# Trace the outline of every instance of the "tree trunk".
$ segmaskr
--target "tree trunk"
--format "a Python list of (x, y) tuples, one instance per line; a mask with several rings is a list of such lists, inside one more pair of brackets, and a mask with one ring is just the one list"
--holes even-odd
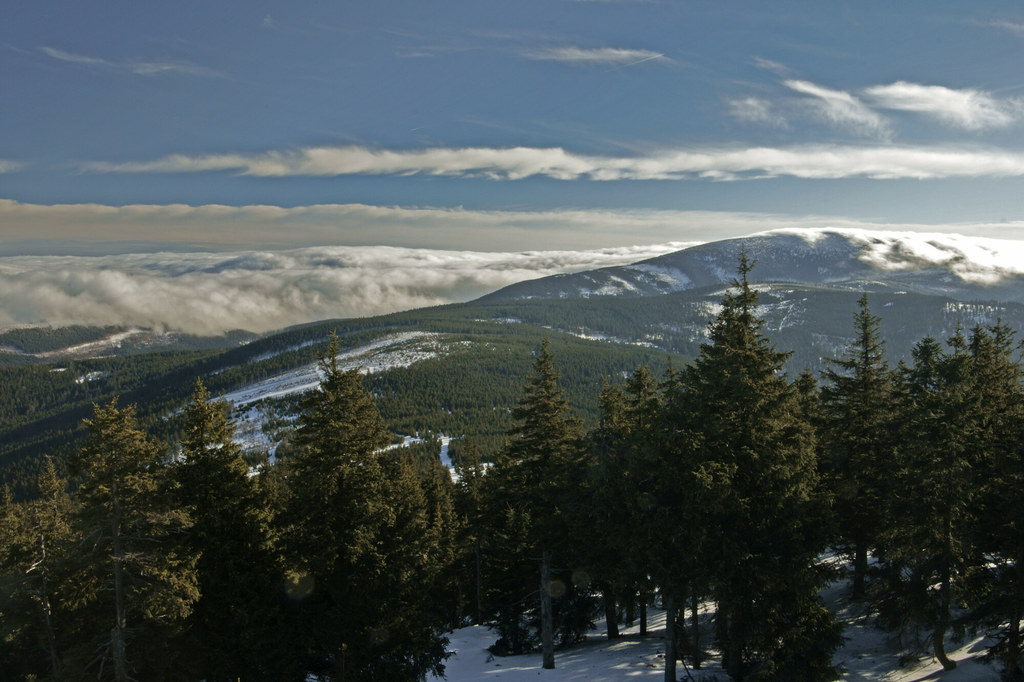
[(693, 651), (692, 655), (693, 667), (698, 670), (701, 669), (702, 659), (701, 660), (700, 637), (699, 610), (699, 596), (695, 587), (691, 592), (692, 636)]
[(615, 597), (613, 589), (610, 584), (603, 585), (603, 597), (606, 621), (607, 637), (611, 641), (620, 637), (618, 626)]
[(1003, 654), (1004, 672), (1004, 677), (1011, 682), (1016, 682), (1024, 678), (1024, 671), (1021, 670), (1020, 661), (1021, 640), (1020, 629), (1020, 620), (1019, 616), (1015, 616), (1009, 621), (1005, 645), (1005, 650)]
[(859, 600), (864, 598), (865, 594), (865, 580), (867, 568), (867, 544), (863, 536), (863, 531), (858, 531), (855, 539), (853, 584), (853, 598)]
[(668, 596), (665, 601), (665, 674), (664, 678), (665, 682), (676, 682), (677, 639), (676, 626), (677, 616), (674, 597)]
[(555, 665), (554, 658), (553, 626), (552, 608), (550, 588), (550, 553), (545, 550), (542, 555), (541, 578), (541, 630), (543, 662), (541, 666), (545, 669), (554, 669)]
[(43, 611), (46, 631), (51, 670), (55, 677), (60, 677), (60, 661), (57, 653), (56, 640), (52, 622), (52, 609), (49, 594), (48, 560), (46, 546), (45, 534), (40, 528), (39, 539), (40, 547), (41, 593), (40, 607)]
[(480, 543), (478, 538), (475, 543), (475, 562), (476, 584), (476, 594), (475, 625), (480, 625), (482, 621), (482, 565)]
[(112, 520), (112, 544), (113, 574), (115, 609), (115, 624), (112, 630), (110, 644), (116, 682), (129, 682), (130, 678), (128, 672), (126, 657), (126, 643), (125, 639), (126, 621), (125, 591), (123, 576), (123, 568), (124, 554), (120, 534), (120, 523), (121, 515), (120, 502), (117, 496), (117, 488), (115, 483), (112, 490), (114, 516)]
[(933, 635), (934, 656), (946, 671), (956, 668), (956, 662), (949, 659), (946, 654), (944, 641), (949, 622), (951, 601), (950, 566), (948, 558), (943, 564), (940, 588), (940, 604), (939, 617)]
[(640, 619), (639, 634), (643, 636), (647, 635), (647, 605), (648, 595), (645, 588), (640, 591)]

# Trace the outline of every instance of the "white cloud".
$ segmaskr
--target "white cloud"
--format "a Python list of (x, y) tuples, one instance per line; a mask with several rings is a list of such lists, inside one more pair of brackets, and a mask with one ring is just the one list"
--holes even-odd
[(997, 148), (971, 147), (808, 145), (787, 147), (718, 147), (685, 149), (638, 157), (611, 157), (576, 154), (561, 148), (433, 148), (414, 150), (383, 150), (357, 146), (308, 148), (294, 151), (274, 151), (251, 155), (234, 154), (194, 156), (174, 155), (147, 162), (115, 163), (97, 162), (83, 165), (86, 171), (131, 173), (164, 172), (232, 171), (260, 177), (413, 174), (459, 177), (485, 177), (497, 180), (516, 180), (537, 176), (561, 180), (684, 180), (698, 178), (725, 180), (785, 177), (824, 179), (863, 177), (881, 179), (921, 179), (981, 177), (1016, 177), (1024, 175), (1024, 153)]
[(765, 99), (757, 97), (745, 97), (728, 101), (731, 115), (735, 118), (744, 122), (783, 128), (788, 126), (786, 119), (782, 114), (778, 112), (772, 103)]
[(813, 98), (810, 103), (816, 114), (833, 125), (862, 135), (887, 139), (891, 134), (887, 121), (850, 93), (825, 87), (807, 81), (790, 79), (784, 81), (784, 85), (790, 89)]
[(1012, 100), (1000, 100), (985, 92), (974, 89), (952, 89), (941, 86), (927, 85), (899, 81), (891, 84), (875, 86), (865, 89), (864, 93), (878, 106), (889, 109), (915, 112), (934, 117), (945, 123), (971, 130), (1006, 126), (1020, 119), (1023, 112), (1020, 102)]
[(989, 25), (1005, 30), (1020, 36), (1024, 36), (1024, 23), (1005, 20), (996, 21), (990, 22)]
[(604, 48), (584, 48), (572, 46), (565, 46), (531, 51), (526, 54), (531, 59), (557, 61), (577, 65), (596, 65), (627, 66), (655, 60), (672, 61), (662, 53), (640, 49)]
[(52, 47), (42, 46), (39, 50), (55, 59), (84, 66), (97, 67), (120, 71), (125, 71), (138, 75), (148, 76), (172, 73), (208, 77), (222, 77), (224, 74), (216, 70), (187, 62), (173, 61), (164, 62), (139, 60), (115, 61), (72, 53)]
[(178, 254), (166, 253), (94, 257), (0, 257), (0, 328), (29, 324), (133, 325), (211, 334), (239, 328), (260, 332), (321, 319), (365, 316), (472, 299), (514, 282), (556, 273), (629, 263), (682, 248), (682, 244), (595, 250), (512, 253), (457, 252), (387, 247), (322, 247), (288, 251)]
[(24, 166), (22, 162), (6, 159), (0, 159), (0, 174), (16, 172)]

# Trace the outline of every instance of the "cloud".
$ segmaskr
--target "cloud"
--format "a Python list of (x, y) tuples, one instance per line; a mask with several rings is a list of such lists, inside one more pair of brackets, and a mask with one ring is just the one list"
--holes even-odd
[(759, 57), (754, 57), (754, 64), (757, 68), (771, 72), (782, 78), (788, 77), (791, 73), (791, 69), (780, 63), (775, 61)]
[(697, 178), (724, 180), (788, 177), (812, 179), (865, 178), (886, 179), (923, 179), (993, 177), (1018, 177), (1024, 174), (1024, 153), (999, 148), (938, 146), (896, 146), (806, 145), (786, 147), (717, 147), (671, 150), (648, 156), (614, 157), (577, 154), (561, 148), (510, 147), (431, 148), (414, 150), (384, 150), (357, 146), (308, 148), (292, 151), (273, 151), (252, 155), (234, 154), (194, 156), (174, 155), (152, 161), (121, 163), (94, 162), (82, 165), (84, 171), (125, 173), (227, 171), (262, 177), (372, 175), (384, 174), (490, 178), (496, 180), (518, 180), (530, 177), (546, 177), (559, 180), (685, 180)]
[(836, 126), (862, 135), (887, 139), (891, 134), (887, 121), (848, 92), (828, 88), (807, 81), (790, 79), (784, 81), (784, 85), (792, 90), (811, 97), (810, 104), (819, 117)]
[(691, 239), (694, 230), (712, 237), (722, 224), (699, 212), (619, 210), (477, 211), (455, 208), (375, 206), (362, 204), (326, 204), (290, 207), (266, 205), (231, 206), (221, 205), (188, 206), (183, 204), (114, 206), (98, 204), (38, 205), (0, 199), (0, 255), (49, 254), (82, 254), (160, 250), (234, 250), (245, 248), (281, 249), (317, 245), (409, 245), (444, 249), (517, 250), (525, 243), (548, 249), (577, 249), (585, 232), (587, 245), (593, 248)]
[(0, 159), (0, 174), (16, 172), (24, 166), (24, 163), (17, 161), (6, 159)]
[(657, 60), (662, 61), (672, 61), (662, 53), (640, 49), (602, 48), (585, 48), (570, 46), (537, 50), (526, 53), (529, 58), (539, 60), (556, 61), (576, 65), (619, 66), (630, 66), (644, 62)]
[(168, 62), (147, 61), (143, 60), (114, 61), (71, 53), (53, 47), (41, 46), (40, 51), (55, 59), (66, 62), (89, 67), (97, 67), (111, 70), (127, 72), (137, 75), (148, 76), (164, 74), (179, 74), (206, 77), (223, 77), (223, 73), (216, 70), (191, 63), (178, 61)]
[(728, 101), (731, 115), (735, 118), (743, 122), (782, 128), (789, 127), (785, 116), (778, 112), (770, 101), (757, 97), (745, 97)]
[(506, 285), (529, 278), (633, 262), (682, 248), (683, 244), (594, 250), (511, 253), (460, 252), (386, 247), (323, 247), (277, 252), (252, 251), (221, 254), (204, 253), (184, 254), (163, 253), (94, 257), (17, 257), (0, 259), (0, 328), (31, 324), (131, 325), (211, 335), (237, 328), (260, 332), (322, 319), (366, 316), (472, 299)]
[(1005, 20), (1000, 20), (998, 21), (989, 22), (988, 25), (1005, 30), (1006, 30), (1019, 36), (1024, 36), (1024, 23)]
[(935, 118), (947, 124), (973, 130), (1006, 126), (1019, 120), (1024, 111), (1020, 102), (1013, 100), (999, 100), (987, 93), (976, 89), (952, 89), (941, 86), (931, 86), (899, 81), (891, 84), (875, 86), (865, 89), (864, 93), (878, 106), (889, 109), (921, 113)]

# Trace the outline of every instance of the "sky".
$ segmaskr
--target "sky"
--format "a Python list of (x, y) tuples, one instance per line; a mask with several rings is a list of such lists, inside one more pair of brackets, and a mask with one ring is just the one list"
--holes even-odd
[[(45, 258), (110, 258), (133, 254), (278, 253), (315, 247), (389, 247), (478, 253), (568, 252), (701, 242), (782, 227), (836, 227), (949, 233), (1024, 240), (1024, 8), (1018, 2), (878, 1), (857, 2), (664, 0), (445, 0), (178, 2), (37, 0), (31, 3), (6, 2), (0, 27), (0, 258), (33, 257), (44, 272), (56, 263)], [(42, 321), (40, 315), (13, 312), (9, 297), (0, 292), (0, 318)]]

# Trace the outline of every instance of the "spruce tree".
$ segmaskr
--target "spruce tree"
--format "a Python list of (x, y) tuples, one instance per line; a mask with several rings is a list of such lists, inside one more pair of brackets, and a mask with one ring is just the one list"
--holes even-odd
[[(582, 431), (580, 421), (569, 413), (568, 402), (558, 384), (559, 375), (549, 349), (549, 340), (545, 337), (534, 363), (534, 373), (524, 388), (523, 395), (512, 410), (513, 425), (509, 433), (509, 441), (485, 479), (492, 516), (498, 523), (495, 533), (504, 585), (500, 587), (498, 627), (503, 645), (520, 654), (528, 645), (529, 634), (522, 629), (538, 615), (527, 603), (529, 595), (541, 592), (541, 597), (556, 586), (553, 618), (557, 623), (557, 638), (564, 644), (581, 638), (590, 624), (590, 602), (586, 595), (577, 592), (570, 575), (580, 561), (573, 539), (574, 524), (584, 505), (580, 495), (583, 474)], [(562, 571), (545, 589), (537, 590), (540, 564), (547, 553)], [(548, 648), (544, 664), (554, 665)]]
[(63, 575), (62, 566), (72, 548), (73, 539), (70, 525), (72, 508), (66, 482), (59, 474), (53, 458), (45, 455), (38, 479), (38, 498), (16, 504), (5, 489), (0, 526), (0, 649), (0, 670), (11, 677), (28, 678), (34, 676), (58, 679), (62, 673), (62, 647), (57, 636), (61, 621), (59, 590)]
[(890, 492), (895, 445), (892, 435), (895, 431), (892, 376), (884, 355), (884, 342), (878, 337), (879, 318), (870, 312), (865, 293), (858, 301), (859, 308), (854, 317), (855, 335), (840, 359), (829, 359), (830, 368), (824, 372), (825, 385), (821, 392), (823, 408), (823, 435), (826, 454), (825, 470), (835, 497), (835, 514), (843, 538), (851, 550), (853, 562), (853, 598), (864, 598), (869, 551), (876, 543), (877, 535), (884, 523), (885, 502)]
[(207, 680), (280, 679), (287, 669), (288, 657), (279, 646), (287, 630), (282, 621), (283, 573), (271, 543), (266, 515), (256, 486), (234, 437), (234, 425), (227, 419), (227, 404), (211, 401), (206, 387), (197, 380), (193, 397), (185, 412), (185, 434), (181, 441), (180, 461), (174, 469), (177, 497), (181, 506), (189, 510), (193, 521), (188, 540), (198, 558), (197, 572), (200, 595), (188, 619), (191, 656), (182, 663)]
[(290, 505), (283, 515), (286, 553), (292, 564), (292, 595), (308, 653), (306, 663), (307, 671), (334, 680), (357, 679), (399, 680), (416, 679), (443, 672), (445, 615), (427, 614), (422, 606), (431, 588), (423, 582), (437, 574), (429, 562), (434, 549), (431, 520), (422, 487), (411, 465), (401, 457), (383, 452), (391, 438), (372, 398), (365, 389), (358, 370), (342, 370), (337, 361), (339, 342), (333, 335), (326, 354), (320, 358), (321, 385), (304, 398), (289, 469)]
[(73, 575), (66, 582), (64, 599), (76, 619), (75, 643), (69, 650), (66, 669), (117, 681), (170, 678), (177, 665), (175, 645), (180, 640), (181, 627), (198, 595), (194, 556), (181, 541), (190, 521), (186, 512), (176, 507), (170, 494), (165, 459), (157, 446), (137, 425), (134, 407), (119, 408), (114, 400), (106, 406), (96, 406), (93, 418), (85, 421), (90, 433), (85, 445), (70, 458), (71, 472), (79, 477), (74, 528), (81, 541)]
[(1020, 631), (1024, 616), (1024, 461), (1024, 375), (1011, 329), (1000, 323), (986, 329), (974, 329), (969, 344), (974, 400), (978, 421), (972, 438), (976, 447), (984, 448), (978, 495), (978, 515), (973, 538), (985, 560), (978, 563), (966, 581), (970, 622), (983, 628), (994, 643), (988, 652), (987, 660), (1001, 663), (1006, 680), (1024, 680), (1024, 640)]
[(677, 429), (684, 436), (680, 456), (692, 472), (688, 478), (703, 486), (706, 492), (697, 496), (705, 521), (707, 557), (714, 564), (712, 579), (717, 606), (716, 625), (724, 666), (733, 679), (835, 679), (832, 654), (841, 642), (840, 628), (817, 596), (823, 577), (815, 562), (826, 541), (816, 524), (822, 513), (816, 469), (813, 431), (802, 416), (797, 390), (781, 372), (787, 354), (775, 350), (763, 332), (763, 322), (756, 316), (757, 294), (747, 280), (752, 265), (741, 255), (738, 274), (720, 312), (709, 328), (710, 343), (702, 345), (697, 361), (682, 372)]
[(974, 467), (982, 462), (972, 440), (972, 424), (970, 362), (965, 338), (959, 333), (949, 339), (950, 352), (946, 352), (934, 338), (925, 338), (913, 348), (913, 367), (903, 368), (900, 415), (902, 431), (895, 491), (891, 501), (891, 523), (885, 528), (883, 549), (899, 570), (900, 579), (892, 583), (885, 612), (890, 624), (922, 629), (936, 659), (948, 670), (957, 666), (945, 653), (945, 640), (953, 622), (953, 612), (975, 554), (970, 529), (976, 520)]

